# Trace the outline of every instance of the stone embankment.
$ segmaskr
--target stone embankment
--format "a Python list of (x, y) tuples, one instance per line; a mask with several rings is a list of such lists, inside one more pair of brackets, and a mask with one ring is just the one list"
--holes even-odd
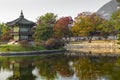
[(86, 52), (99, 53), (120, 53), (120, 49), (119, 51), (120, 46), (120, 45), (119, 45), (114, 42), (98, 42), (100, 43), (96, 42), (92, 43), (84, 42), (82, 43), (75, 44), (71, 43), (73, 44), (68, 44), (65, 46), (66, 50), (71, 51), (79, 51)]
[(0, 52), (0, 56), (23, 56), (23, 55), (25, 56), (28, 55), (26, 56), (31, 55), (35, 55), (48, 54), (59, 53), (67, 51), (65, 49), (61, 49), (59, 50), (48, 50), (34, 51), (29, 51), (15, 52)]

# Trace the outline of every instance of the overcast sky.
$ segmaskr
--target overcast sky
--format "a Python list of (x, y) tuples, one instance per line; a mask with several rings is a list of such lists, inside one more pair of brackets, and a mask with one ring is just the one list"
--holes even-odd
[(58, 15), (58, 18), (65, 16), (72, 16), (73, 18), (77, 16), (78, 13), (87, 11), (94, 12), (95, 12), (106, 3), (110, 1), (111, 0), (0, 0), (0, 22), (8, 22), (15, 19), (19, 17), (21, 11), (22, 9), (25, 17), (26, 18), (30, 20), (35, 21), (36, 21), (37, 17), (38, 17), (45, 14), (45, 13), (50, 12), (54, 13)]

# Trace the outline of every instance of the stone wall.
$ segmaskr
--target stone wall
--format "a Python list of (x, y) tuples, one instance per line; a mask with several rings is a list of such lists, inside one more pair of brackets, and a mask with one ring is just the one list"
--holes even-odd
[(77, 51), (90, 52), (90, 51), (93, 52), (97, 53), (104, 52), (102, 53), (114, 52), (118, 52), (116, 53), (120, 52), (119, 48), (118, 50), (119, 46), (120, 45), (113, 43), (115, 42), (111, 42), (99, 43), (89, 43), (85, 42), (87, 43), (73, 44), (68, 44), (65, 46), (66, 50), (71, 51)]

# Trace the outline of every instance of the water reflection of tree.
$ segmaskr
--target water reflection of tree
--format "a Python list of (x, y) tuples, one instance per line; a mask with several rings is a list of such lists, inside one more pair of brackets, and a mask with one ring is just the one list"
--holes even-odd
[[(59, 54), (55, 55), (48, 55), (40, 57), (41, 56), (29, 57), (25, 58), (19, 57), (13, 58), (15, 57), (1, 58), (0, 59), (0, 68), (1, 68), (5, 69), (10, 70), (12, 69), (14, 73), (11, 77), (8, 78), (8, 80), (35, 80), (35, 76), (32, 74), (32, 70), (36, 67), (38, 68), (40, 76), (41, 76), (45, 79), (43, 80), (53, 80), (57, 78), (58, 76), (57, 74), (61, 75), (63, 77), (72, 77), (74, 74), (74, 72), (79, 79), (80, 80), (102, 80), (104, 77), (104, 80), (119, 80), (120, 78), (120, 58), (104, 57), (73, 57), (72, 55), (72, 57)], [(74, 61), (73, 62), (72, 68), (69, 64), (70, 61)], [(13, 66), (14, 64), (14, 68), (10, 68), (11, 63)]]
[(96, 75), (92, 74), (94, 73), (93, 70), (94, 72), (94, 67), (92, 67), (90, 60), (87, 58), (81, 58), (76, 60), (75, 60), (73, 65), (75, 69), (76, 76), (79, 77), (79, 80), (94, 80), (97, 78), (95, 77), (92, 79), (91, 78)]
[(50, 62), (44, 61), (39, 61), (41, 62), (37, 62), (37, 65), (36, 63), (38, 70), (39, 68), (39, 74), (44, 78), (47, 80), (52, 80), (56, 78), (57, 76), (55, 69), (54, 71), (54, 67)]
[(39, 61), (36, 63), (37, 67), (39, 70), (39, 74), (47, 80), (55, 80), (53, 79), (57, 78), (57, 73), (58, 73), (64, 77), (68, 77), (73, 76), (74, 72), (73, 71), (70, 67), (68, 63), (69, 63), (69, 58), (67, 58), (67, 57), (63, 55), (58, 55), (60, 56), (56, 55), (51, 55), (53, 56), (49, 56), (43, 57), (45, 58), (40, 60), (42, 61)]
[(74, 72), (72, 68), (71, 68), (69, 64), (70, 60), (69, 58), (65, 57), (59, 57), (61, 58), (57, 58), (55, 62), (55, 68), (58, 73), (62, 76), (65, 77), (69, 77), (73, 76)]
[[(78, 80), (95, 80), (100, 79), (101, 80), (103, 78), (106, 80), (119, 80), (114, 78), (113, 77), (114, 74), (120, 74), (120, 68), (119, 71), (116, 71), (115, 68), (115, 62), (113, 61), (111, 61), (115, 59), (110, 58), (95, 58), (97, 59), (93, 58), (92, 59), (87, 57), (82, 57), (84, 58), (75, 59), (75, 62), (74, 60), (73, 66), (75, 69), (76, 76), (80, 79)], [(119, 78), (120, 80), (120, 77), (118, 75), (116, 76), (119, 77)], [(111, 60), (109, 59), (113, 59)]]
[(9, 58), (7, 58), (3, 57), (5, 58), (0, 58), (0, 71), (1, 69), (6, 70), (11, 70), (10, 67), (10, 63)]
[(32, 63), (28, 61), (25, 61), (21, 62), (16, 62), (12, 63), (13, 67), (13, 75), (12, 76), (7, 79), (9, 80), (35, 80), (35, 76), (32, 74), (32, 70), (35, 68), (32, 66)]
[(116, 62), (113, 69), (114, 69), (111, 74), (111, 80), (120, 80), (120, 58), (117, 58)]

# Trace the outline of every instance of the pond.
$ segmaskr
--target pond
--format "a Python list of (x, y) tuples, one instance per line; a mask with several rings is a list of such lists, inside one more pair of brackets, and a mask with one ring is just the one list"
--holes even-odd
[(0, 80), (120, 80), (120, 58), (118, 57), (113, 57), (103, 56), (105, 57), (97, 56), (85, 56), (69, 55), (69, 53), (60, 53), (58, 54), (52, 54), (32, 56), (20, 56), (18, 57), (14, 56), (4, 57), (0, 57)]

